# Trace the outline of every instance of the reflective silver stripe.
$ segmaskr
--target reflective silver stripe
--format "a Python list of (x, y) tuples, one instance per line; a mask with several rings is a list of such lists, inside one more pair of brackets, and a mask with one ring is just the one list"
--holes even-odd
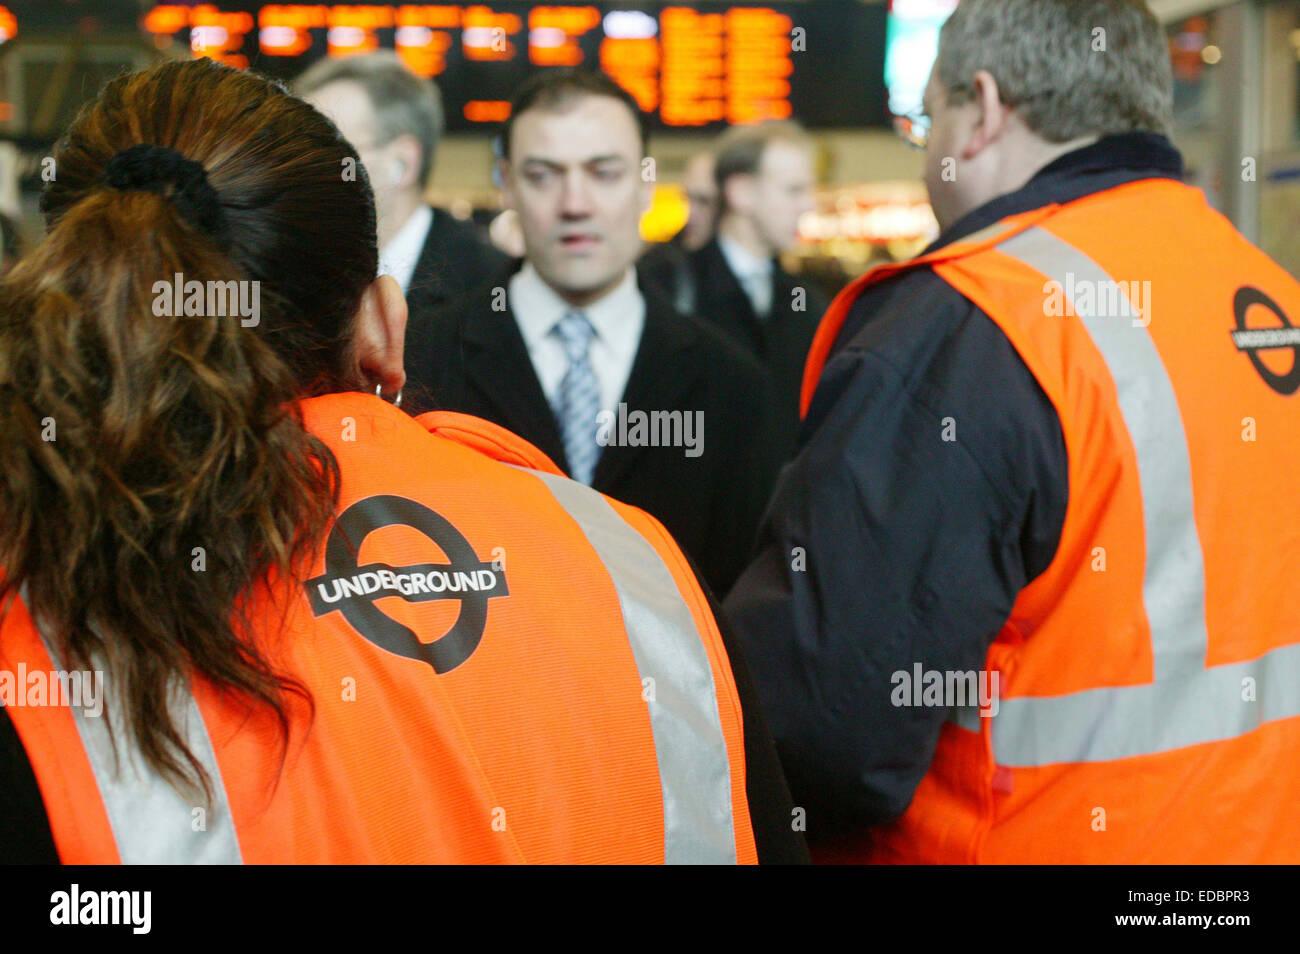
[[(1163, 751), (1238, 736), (1268, 721), (1300, 715), (1300, 646), (1285, 646), (1249, 662), (1207, 668), (1204, 563), (1193, 509), (1190, 457), (1177, 399), (1165, 367), (1146, 326), (1129, 315), (1077, 315), (1109, 368), (1123, 418), (1134, 448), (1141, 490), (1146, 552), (1142, 595), (1152, 635), (1154, 682), (1139, 686), (1090, 690), (1063, 696), (1003, 698), (992, 726), (995, 761), (1002, 766), (1022, 766), (1101, 761)], [(1087, 255), (1042, 228), (1034, 227), (998, 245), (997, 249), (1059, 284), (1065, 294), (1089, 281), (1094, 290), (1117, 287), (1127, 300), (1127, 284), (1115, 281)], [(1245, 678), (1255, 679), (1257, 701), (1243, 701)]]
[[(207, 772), (214, 795), (211, 806), (185, 798), (145, 763), (134, 747), (125, 741), (125, 717), (112, 683), (112, 672), (105, 672), (105, 709), (112, 705), (114, 734), (118, 740), (116, 761), (107, 718), (87, 715), (80, 707), (71, 709), (108, 818), (122, 864), (242, 864), (242, 858), (218, 763), (198, 705), (189, 691), (174, 692), (170, 703), (174, 721), (188, 748)], [(42, 639), (55, 665), (60, 665), (54, 650), (42, 634)], [(201, 819), (204, 830), (194, 830)]]
[[(191, 752), (207, 772), (214, 793), (211, 806), (184, 798), (151, 768), (146, 767), (134, 748), (120, 742), (121, 770), (116, 767), (107, 724), (103, 718), (90, 718), (79, 710), (74, 711), (80, 736), (93, 769), (113, 832), (121, 861), (125, 864), (241, 864), (242, 858), (219, 768), (202, 716), (192, 695), (188, 691), (172, 704), (173, 717)], [(124, 724), (120, 712), (113, 721), (116, 729)], [(205, 830), (194, 830), (200, 819)]]
[[(1126, 316), (1078, 316), (1108, 366), (1117, 391), (1119, 407), (1134, 448), (1141, 490), (1146, 549), (1143, 596), (1150, 626), (1156, 681), (1205, 669), (1208, 641), (1205, 623), (1205, 586), (1203, 560), (1193, 509), (1190, 458), (1178, 402), (1166, 370), (1147, 327)], [(1127, 300), (1126, 283), (1117, 282), (1086, 255), (1042, 228), (1034, 227), (997, 246), (999, 251), (1020, 261), (1069, 290), (1086, 281), (1095, 289), (1117, 286)]]
[(954, 243), (958, 247), (968, 247), (987, 242), (1010, 230), (1013, 227), (1005, 222), (996, 222)]
[[(1270, 721), (1300, 716), (1300, 645), (1288, 645), (1251, 661), (1217, 666), (1137, 686), (1091, 690), (1062, 696), (1001, 698), (999, 714), (993, 718), (993, 745), (996, 764), (1012, 767), (1027, 767), (1067, 762), (1098, 762), (1172, 750), (1177, 748), (1238, 737)], [(1246, 693), (1247, 678), (1254, 680), (1254, 692)]]
[(711, 666), (692, 616), (668, 568), (653, 546), (624, 520), (598, 492), (570, 480), (535, 471), (525, 471), (539, 478), (582, 530), (614, 582), (630, 644), (642, 681), (653, 679), (654, 693), (647, 703), (661, 784), (664, 815), (666, 863), (734, 864), (737, 860), (732, 805), (731, 774)]

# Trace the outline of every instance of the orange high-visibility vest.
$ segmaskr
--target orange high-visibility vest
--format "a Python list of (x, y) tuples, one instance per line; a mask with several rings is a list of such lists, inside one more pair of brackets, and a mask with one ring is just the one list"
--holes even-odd
[(1165, 179), (1142, 181), (1012, 217), (916, 261), (869, 272), (833, 303), (811, 351), (803, 393), (805, 412), (836, 336), (861, 290), (907, 268), (928, 267), (998, 323), (1060, 415), (1069, 462), (1069, 499), (1059, 548), (1049, 568), (1023, 590), (987, 655), (986, 667), (999, 675), (1000, 703), (991, 718), (959, 709), (944, 726), (933, 762), (900, 821), (822, 849), (818, 859), (920, 862), (1300, 862), (1300, 605), (1293, 577), (1300, 560), (1300, 396), (1300, 285), (1207, 206), (1199, 191)]
[[(9, 709), (39, 784), (60, 858), (66, 863), (236, 862), (666, 862), (754, 863), (756, 854), (746, 798), (741, 708), (716, 621), (683, 555), (655, 519), (565, 478), (540, 452), (505, 430), (465, 415), (437, 413), (413, 419), (372, 395), (336, 394), (303, 402), (305, 424), (338, 458), (342, 475), (341, 509), (309, 577), (289, 589), (272, 583), (253, 599), (254, 619), (274, 620), (288, 606), (283, 632), (268, 621), (263, 642), (270, 658), (309, 687), (316, 711), (290, 701), (293, 732), (284, 752), (272, 717), (196, 678), (175, 701), (178, 723), (214, 783), (210, 801), (183, 796), (152, 773), (128, 746), (115, 766), (108, 724), (85, 705), (16, 705)], [(0, 670), (49, 673), (57, 667), (23, 604), (16, 600), (0, 630)], [(104, 679), (111, 702), (114, 674)]]

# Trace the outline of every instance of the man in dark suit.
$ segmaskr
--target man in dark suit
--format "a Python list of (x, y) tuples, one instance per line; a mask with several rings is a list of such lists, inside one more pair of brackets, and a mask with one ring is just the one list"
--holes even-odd
[(461, 298), (424, 327), (410, 327), (407, 339), (408, 394), (420, 405), (467, 412), (498, 422), (539, 446), (573, 477), (617, 499), (642, 507), (663, 522), (717, 593), (725, 593), (748, 555), (766, 489), (755, 480), (767, 396), (762, 369), (726, 336), (676, 312), (665, 298), (644, 286), (633, 264), (640, 250), (639, 219), (649, 202), (652, 183), (641, 174), (646, 142), (645, 119), (627, 93), (602, 74), (566, 70), (543, 73), (519, 89), (504, 134), (501, 167), (507, 204), (518, 212), (527, 256), (483, 287)]
[(794, 452), (799, 424), (798, 401), (806, 355), (828, 300), (814, 283), (797, 279), (782, 268), (777, 257), (794, 244), (799, 217), (814, 208), (812, 143), (796, 124), (784, 121), (729, 129), (717, 141), (715, 167), (720, 209), (715, 238), (689, 256), (694, 290), (689, 310), (739, 342), (768, 369), (773, 384), (774, 402), (768, 448), (776, 465)]
[(490, 278), (505, 262), (505, 258), (482, 239), (472, 225), (458, 220), (446, 210), (428, 205), (423, 195), (443, 126), (442, 100), (434, 83), (411, 73), (394, 53), (385, 52), (321, 61), (306, 70), (295, 84), (295, 92), (331, 118), (359, 153), (375, 193), (381, 273), (394, 276), (407, 298), (410, 325), (424, 325), (439, 306)]

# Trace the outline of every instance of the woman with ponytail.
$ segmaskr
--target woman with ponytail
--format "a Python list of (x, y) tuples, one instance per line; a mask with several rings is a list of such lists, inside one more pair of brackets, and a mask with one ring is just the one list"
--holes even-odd
[(358, 155), (327, 120), (273, 82), (205, 60), (172, 63), (114, 80), (81, 113), (55, 151), (55, 177), (41, 200), (48, 233), (0, 283), (0, 753), (0, 858), (73, 862), (752, 861), (757, 855), (797, 859), (785, 787), (741, 668), (732, 666), (709, 602), (674, 544), (652, 518), (564, 479), (536, 449), (482, 421), (444, 413), (413, 419), (399, 410), (406, 307), (396, 283), (378, 272), (373, 197)]

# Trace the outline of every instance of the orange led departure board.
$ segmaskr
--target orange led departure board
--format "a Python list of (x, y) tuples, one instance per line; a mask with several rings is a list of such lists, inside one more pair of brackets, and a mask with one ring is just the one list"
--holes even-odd
[(412, 72), (436, 79), (444, 98), (449, 128), (462, 130), (502, 121), (513, 90), (534, 70), (563, 66), (600, 69), (618, 81), (662, 127), (707, 128), (794, 116), (810, 126), (884, 125), (887, 121), (882, 75), (886, 5), (865, 5), (854, 0), (757, 4), (709, 2), (549, 4), (516, 2), (476, 3), (257, 3), (228, 0), (224, 2), (157, 4), (144, 15), (141, 25), (160, 42), (188, 40), (192, 52), (290, 79), (320, 56), (343, 57), (383, 48), (395, 50)]

